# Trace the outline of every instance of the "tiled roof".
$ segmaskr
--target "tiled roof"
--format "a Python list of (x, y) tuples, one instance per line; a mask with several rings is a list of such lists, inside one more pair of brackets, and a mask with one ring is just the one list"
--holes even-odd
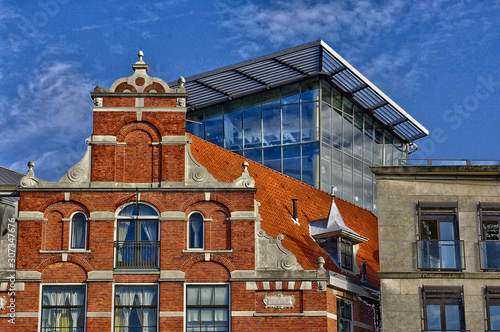
[(2, 166), (0, 166), (0, 184), (19, 184), (20, 180), (25, 174), (12, 170)]
[[(296, 256), (298, 261), (305, 270), (314, 270), (318, 269), (317, 260), (318, 256), (325, 258), (326, 263), (324, 267), (328, 270), (340, 273), (339, 269), (326, 252), (309, 234), (309, 221), (327, 218), (329, 213), (332, 201), (331, 195), (316, 188), (224, 149), (192, 135), (188, 135), (193, 141), (191, 150), (196, 160), (206, 167), (209, 172), (220, 182), (231, 182), (240, 176), (243, 170), (242, 163), (246, 160), (250, 165), (248, 169), (251, 176), (255, 179), (257, 191), (254, 198), (261, 204), (259, 211), (262, 218), (262, 227), (267, 234), (275, 238), (280, 234), (286, 236), (282, 242), (285, 248), (293, 252)], [(377, 217), (371, 212), (339, 198), (335, 198), (335, 202), (346, 225), (355, 232), (370, 239), (365, 243), (360, 243), (357, 255), (357, 264), (361, 267), (363, 261), (367, 261), (367, 280), (370, 285), (378, 287), (380, 282), (377, 273), (379, 271)], [(298, 199), (298, 220), (300, 225), (295, 224), (292, 219), (293, 199)]]
[[(12, 170), (2, 166), (0, 166), (0, 184), (15, 185), (19, 184), (21, 179), (25, 174)], [(0, 203), (14, 204), (18, 199), (17, 197), (0, 197)]]

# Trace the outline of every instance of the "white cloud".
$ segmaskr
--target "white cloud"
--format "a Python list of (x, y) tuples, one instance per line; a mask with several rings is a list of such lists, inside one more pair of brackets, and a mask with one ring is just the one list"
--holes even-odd
[[(36, 161), (43, 174), (53, 180), (59, 177), (84, 155), (81, 150), (86, 146), (83, 140), (91, 134), (92, 110), (92, 102), (88, 93), (92, 90), (92, 85), (86, 75), (79, 73), (76, 65), (72, 63), (55, 63), (35, 71), (24, 83), (17, 86), (17, 95), (10, 98), (4, 96), (0, 97), (0, 109), (4, 115), (3, 131), (0, 137), (0, 146), (5, 147), (4, 152), (0, 158), (0, 163), (18, 169), (19, 165), (25, 165), (28, 160)], [(79, 156), (72, 154), (74, 150), (78, 151)]]

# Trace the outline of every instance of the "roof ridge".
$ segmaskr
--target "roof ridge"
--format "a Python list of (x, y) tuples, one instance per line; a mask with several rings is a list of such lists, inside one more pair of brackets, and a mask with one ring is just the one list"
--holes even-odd
[(0, 165), (0, 169), (1, 168), (11, 172), (16, 173), (19, 175), (24, 176), (25, 174), (15, 170), (8, 168), (4, 166)]

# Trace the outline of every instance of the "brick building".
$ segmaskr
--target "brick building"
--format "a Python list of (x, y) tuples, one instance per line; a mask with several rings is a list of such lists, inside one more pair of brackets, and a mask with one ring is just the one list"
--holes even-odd
[(85, 156), (57, 182), (47, 182), (35, 177), (31, 161), (27, 174), (20, 180), (15, 297), (0, 291), (0, 298), (15, 302), (15, 326), (5, 309), (0, 309), (0, 331), (127, 331), (255, 331), (259, 330), (290, 331), (375, 331), (379, 292), (377, 219), (373, 213), (285, 175), (196, 137), (185, 133), (187, 94), (180, 77), (178, 88), (172, 89), (163, 80), (146, 75), (148, 68), (141, 51), (132, 76), (118, 80), (108, 89), (97, 86), (91, 95), (93, 100), (93, 132)]

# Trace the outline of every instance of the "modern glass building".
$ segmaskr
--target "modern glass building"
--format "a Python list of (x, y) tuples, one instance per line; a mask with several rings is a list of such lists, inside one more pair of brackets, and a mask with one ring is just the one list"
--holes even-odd
[[(368, 166), (396, 165), (398, 159), (405, 158), (413, 141), (428, 135), (428, 131), (370, 82), (326, 44), (321, 40), (187, 78), (185, 86), (190, 96), (188, 102), (187, 131), (197, 136), (328, 192), (333, 192), (339, 197), (376, 212), (375, 179)], [(179, 83), (171, 81), (170, 86), (176, 88)]]

